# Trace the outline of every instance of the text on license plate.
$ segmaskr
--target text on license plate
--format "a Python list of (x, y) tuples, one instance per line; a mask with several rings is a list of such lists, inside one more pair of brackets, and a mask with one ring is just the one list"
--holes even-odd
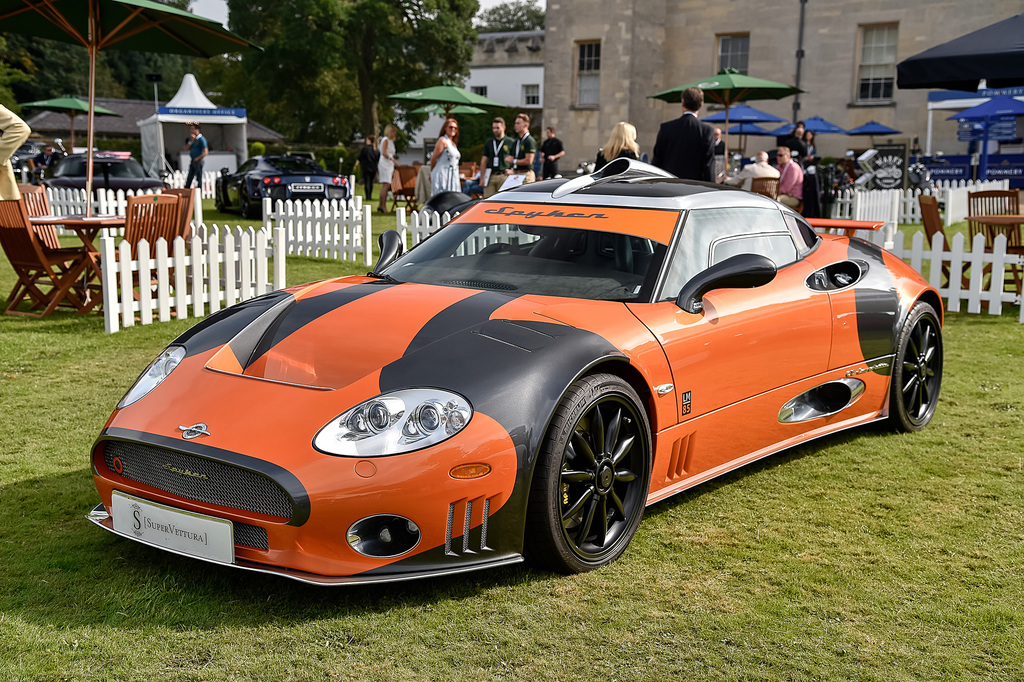
[(324, 190), (324, 183), (292, 183), (290, 186), (292, 191), (305, 192), (319, 192)]
[(229, 520), (220, 519), (159, 504), (114, 491), (112, 495), (111, 516), (115, 531), (135, 538), (142, 542), (166, 549), (223, 563), (234, 563), (233, 525)]

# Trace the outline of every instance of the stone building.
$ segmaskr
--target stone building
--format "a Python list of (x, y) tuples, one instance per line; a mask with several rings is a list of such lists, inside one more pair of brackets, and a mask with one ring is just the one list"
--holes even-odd
[[(910, 142), (916, 136), (924, 146), (928, 123), (927, 90), (899, 90), (895, 85), (895, 63), (923, 50), (1023, 11), (1020, 0), (797, 0), (769, 2), (745, 0), (547, 0), (543, 120), (556, 127), (567, 148), (569, 165), (592, 159), (615, 123), (624, 119), (637, 126), (641, 151), (651, 151), (661, 122), (680, 116), (681, 106), (647, 98), (652, 94), (715, 74), (721, 67), (733, 67), (749, 75), (801, 86), (805, 94), (777, 101), (751, 101), (750, 105), (789, 120), (820, 116), (846, 129), (874, 120), (904, 132), (898, 141)], [(956, 124), (935, 116), (932, 149), (963, 154), (967, 145), (956, 141)], [(819, 155), (840, 155), (849, 147), (866, 147), (866, 139), (824, 134), (818, 138)], [(749, 137), (746, 153), (775, 147), (774, 138)], [(707, 106), (701, 116), (715, 109)]]

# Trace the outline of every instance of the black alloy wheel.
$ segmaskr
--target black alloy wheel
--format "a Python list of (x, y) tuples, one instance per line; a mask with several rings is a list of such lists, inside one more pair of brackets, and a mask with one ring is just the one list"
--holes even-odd
[(926, 426), (933, 416), (938, 402), (942, 376), (943, 353), (939, 317), (932, 306), (924, 302), (918, 302), (913, 308), (900, 333), (891, 381), (889, 407), (890, 422), (894, 429), (906, 432), (917, 431)]
[(608, 374), (597, 374), (580, 379), (570, 386), (555, 412), (537, 464), (529, 505), (526, 544), (527, 557), (534, 563), (560, 572), (575, 573), (592, 570), (614, 561), (627, 547), (640, 522), (649, 490), (652, 455), (649, 421), (639, 397), (631, 386), (621, 378)]
[(247, 192), (243, 185), (241, 200), (241, 216), (246, 219), (251, 219), (254, 217), (252, 204)]

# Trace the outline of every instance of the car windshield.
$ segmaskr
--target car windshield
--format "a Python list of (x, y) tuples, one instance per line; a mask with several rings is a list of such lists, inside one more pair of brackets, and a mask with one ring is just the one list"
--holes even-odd
[[(141, 165), (134, 159), (123, 159), (113, 160), (97, 158), (94, 161), (94, 176), (101, 177), (106, 173), (111, 177), (118, 178), (144, 178), (145, 174)], [(60, 164), (54, 173), (54, 177), (84, 177), (86, 173), (86, 159), (82, 157), (67, 157)]]
[(292, 156), (286, 157), (278, 157), (266, 160), (269, 164), (283, 172), (303, 173), (307, 173), (311, 171), (323, 171), (322, 167), (314, 161), (306, 157)]
[(384, 271), (386, 275), (398, 281), (492, 290), (520, 294), (559, 296), (595, 300), (636, 301), (648, 299), (657, 271), (666, 249), (664, 245), (646, 238), (606, 231), (514, 224), (452, 223), (406, 253)]

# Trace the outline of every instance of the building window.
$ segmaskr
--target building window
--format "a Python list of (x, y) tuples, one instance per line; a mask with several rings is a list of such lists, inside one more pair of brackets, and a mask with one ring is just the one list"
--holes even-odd
[(897, 25), (861, 26), (861, 51), (859, 67), (857, 100), (861, 102), (887, 102), (892, 100), (897, 46)]
[(578, 53), (576, 105), (583, 107), (595, 107), (599, 105), (600, 61), (600, 42), (586, 42), (577, 44)]
[(487, 97), (488, 90), (487, 86), (471, 86), (470, 89), (473, 94), (478, 95), (483, 97)]
[(540, 107), (540, 88), (539, 84), (524, 84), (522, 87), (522, 96), (523, 106), (530, 107)]
[(719, 70), (727, 68), (733, 68), (743, 75), (748, 74), (749, 45), (749, 34), (738, 34), (734, 35), (718, 35), (718, 60)]

